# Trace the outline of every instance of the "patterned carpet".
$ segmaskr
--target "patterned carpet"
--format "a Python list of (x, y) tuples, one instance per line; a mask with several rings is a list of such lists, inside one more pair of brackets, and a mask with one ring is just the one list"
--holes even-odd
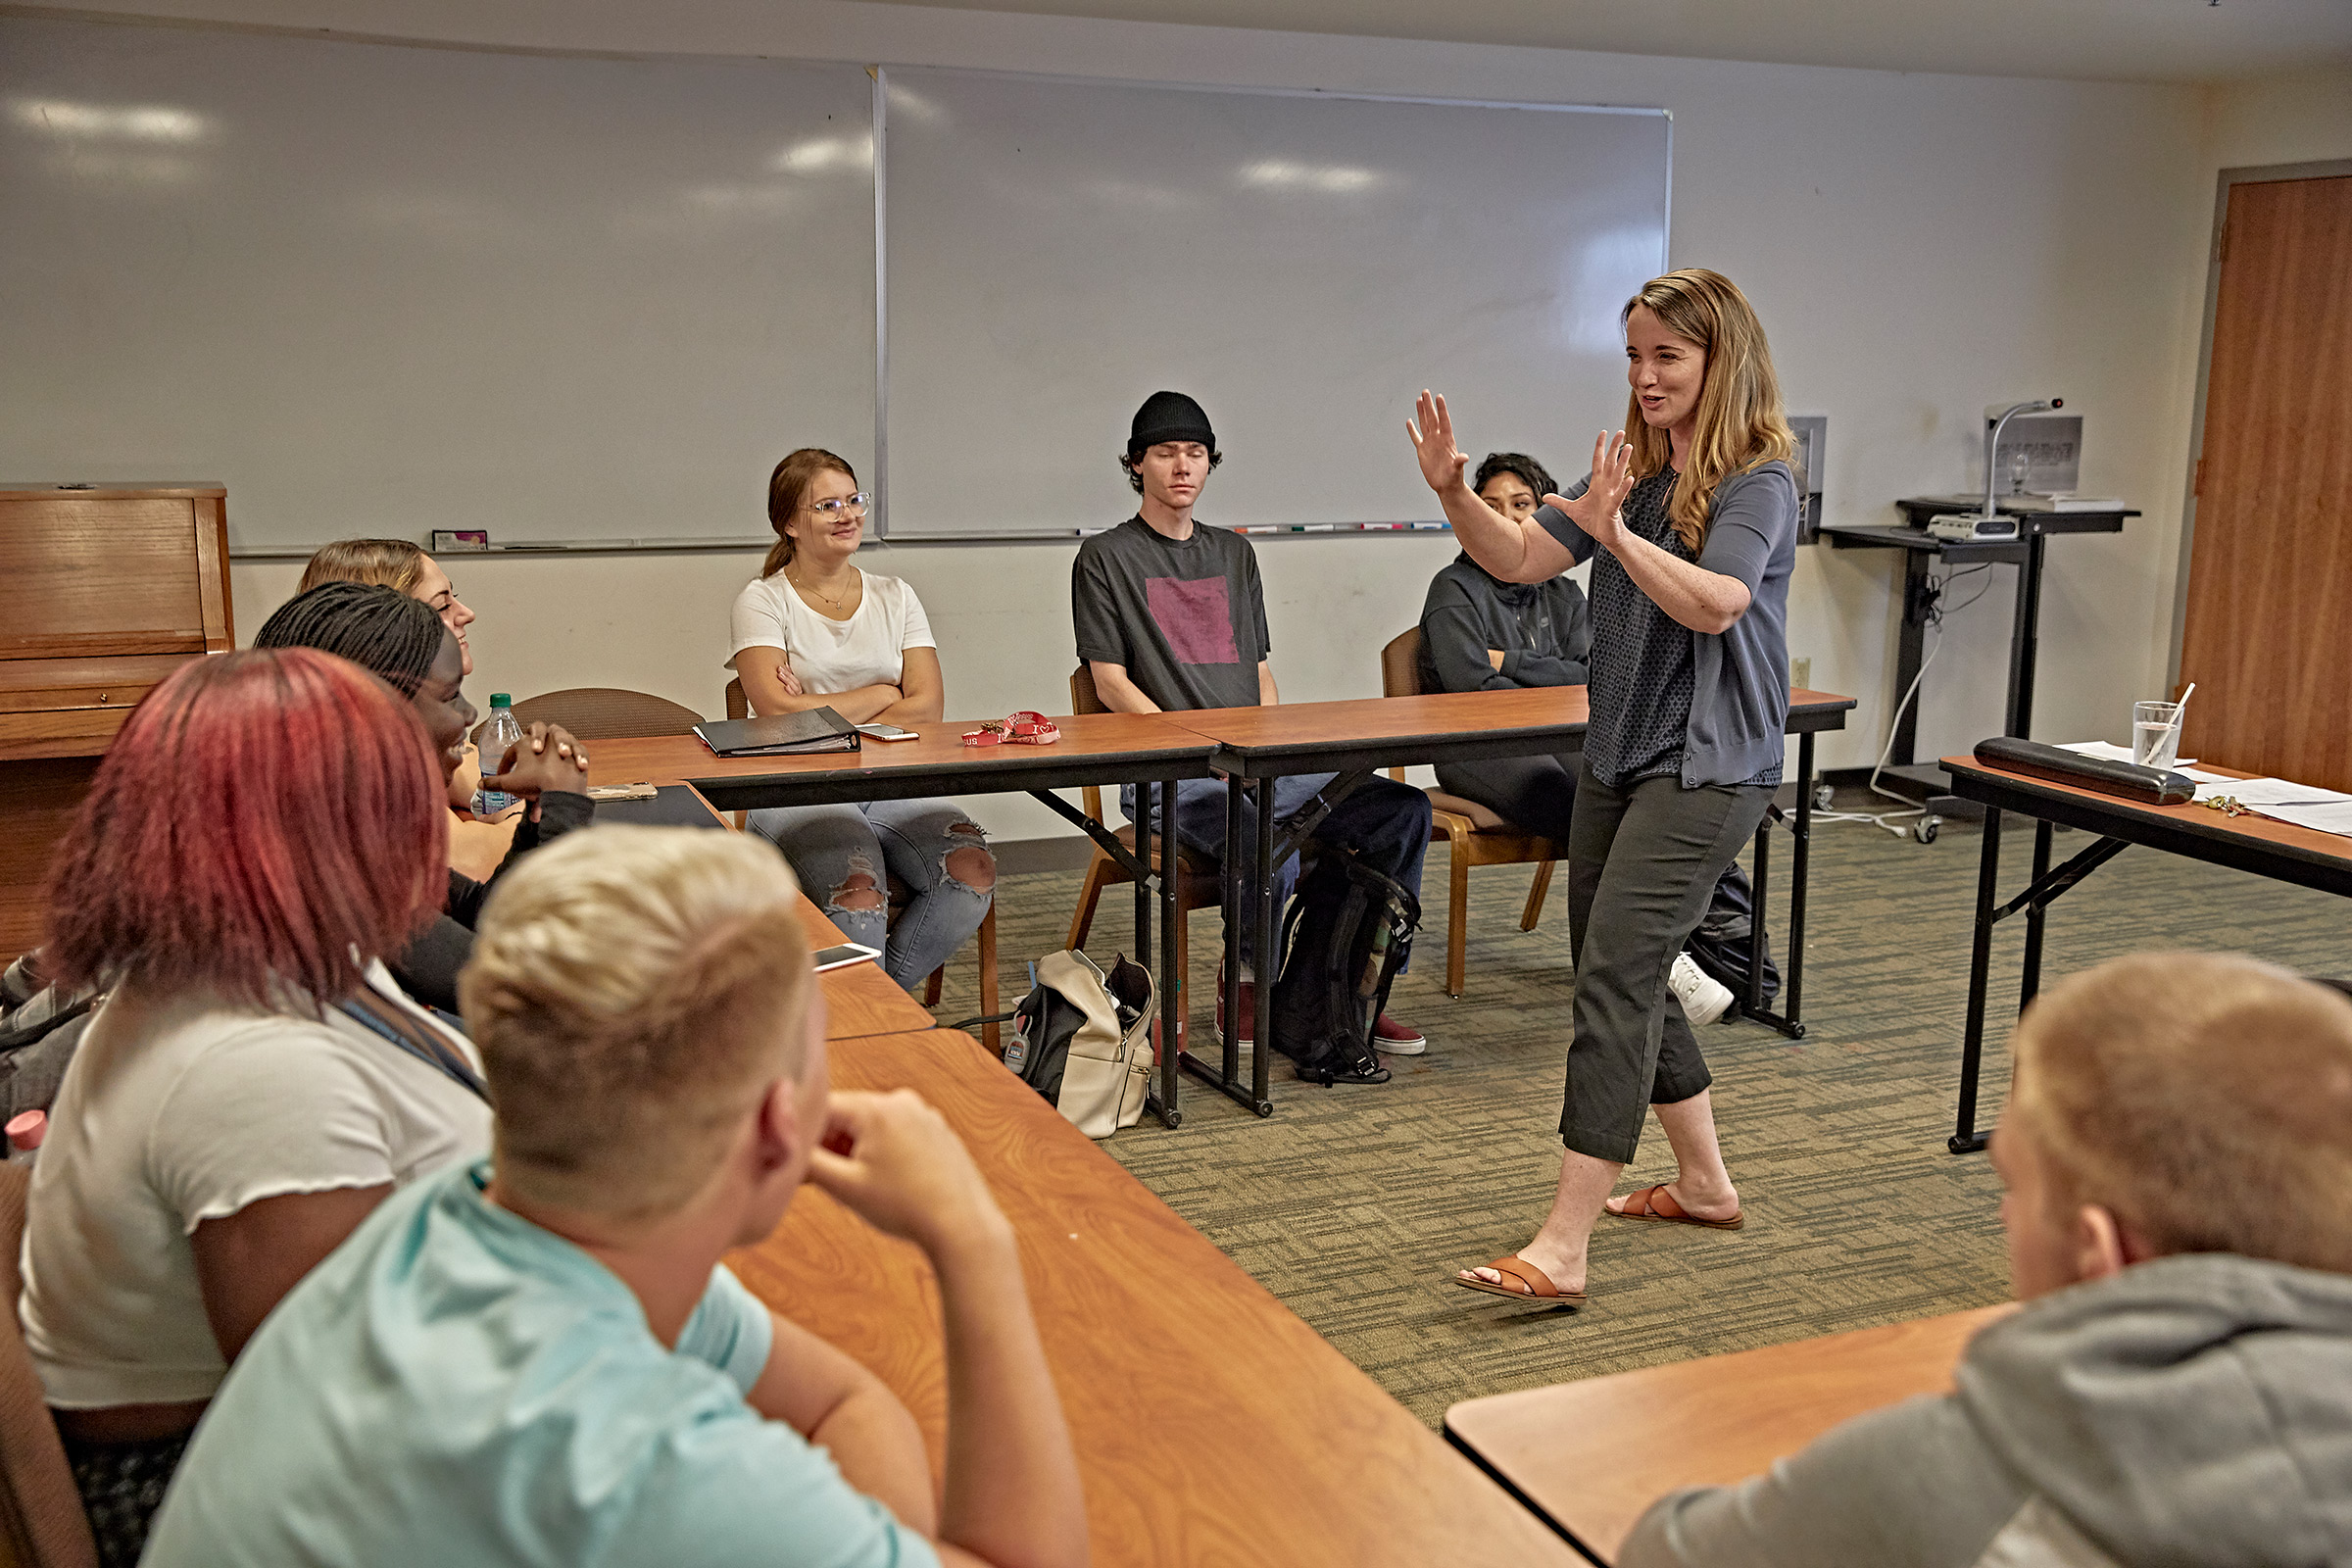
[[(1275, 1071), (1276, 1115), (1263, 1121), (1188, 1079), (1184, 1125), (1172, 1133), (1149, 1118), (1106, 1146), (1141, 1180), (1427, 1422), (1465, 1397), (1990, 1303), (2008, 1295), (1995, 1179), (1986, 1157), (1948, 1154), (1980, 835), (1957, 821), (1926, 847), (1862, 823), (1825, 824), (1815, 835), (1803, 1042), (1741, 1021), (1704, 1029), (1725, 1153), (1750, 1217), (1737, 1234), (1604, 1220), (1594, 1242), (1592, 1305), (1580, 1310), (1531, 1309), (1449, 1287), (1449, 1271), (1516, 1249), (1543, 1216), (1557, 1169), (1556, 1125), (1571, 988), (1560, 882), (1537, 932), (1516, 929), (1531, 872), (1497, 867), (1473, 874), (1466, 997), (1444, 997), (1444, 846), (1433, 847), (1425, 881), (1434, 905), (1391, 1009), (1431, 1036), (1428, 1054), (1396, 1060), (1388, 1086), (1316, 1089)], [(2132, 848), (2054, 906), (2044, 970), (2051, 979), (2135, 948), (2238, 949), (2312, 972), (2352, 973), (2352, 903)], [(1005, 1006), (1026, 990), (1025, 961), (1059, 949), (1080, 881), (1073, 872), (1005, 877), (999, 894)], [(1211, 910), (1193, 917), (1195, 1025), (1205, 1039), (1218, 921)], [(2013, 1017), (2022, 918), (2003, 925), (1995, 952), (1993, 1018)], [(1104, 958), (1131, 935), (1127, 894), (1107, 895), (1091, 945)], [(1671, 1178), (1671, 1153), (1653, 1122), (1624, 1186)], [(943, 1022), (978, 1011), (967, 959), (951, 967)], [(2005, 1051), (1987, 1053), (1983, 1124), (1996, 1118), (2008, 1071)], [(2004, 898), (2023, 887), (2031, 835), (2007, 835)], [(1775, 921), (1786, 921), (1786, 838), (1774, 851)], [(2091, 841), (2061, 832), (2060, 859)]]

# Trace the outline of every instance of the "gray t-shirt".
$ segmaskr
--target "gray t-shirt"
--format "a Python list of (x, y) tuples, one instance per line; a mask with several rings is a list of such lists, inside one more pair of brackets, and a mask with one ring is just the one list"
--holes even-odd
[(1253, 550), (1230, 531), (1196, 522), (1189, 540), (1168, 540), (1137, 516), (1082, 544), (1072, 571), (1072, 614), (1079, 660), (1123, 665), (1136, 685), (1164, 710), (1256, 706), (1259, 701), (1257, 666), (1270, 653), (1262, 589)]

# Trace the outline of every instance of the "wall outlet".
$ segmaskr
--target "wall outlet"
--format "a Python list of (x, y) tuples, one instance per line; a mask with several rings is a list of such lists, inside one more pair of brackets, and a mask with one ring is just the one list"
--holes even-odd
[(1794, 658), (1789, 662), (1791, 688), (1810, 689), (1811, 659), (1807, 656)]

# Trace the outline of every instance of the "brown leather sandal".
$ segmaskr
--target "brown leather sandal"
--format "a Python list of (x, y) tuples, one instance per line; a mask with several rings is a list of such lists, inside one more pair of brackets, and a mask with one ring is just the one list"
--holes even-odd
[(1744, 1211), (1737, 1212), (1728, 1219), (1707, 1219), (1689, 1213), (1674, 1199), (1663, 1183), (1639, 1190), (1626, 1196), (1623, 1209), (1604, 1208), (1603, 1212), (1613, 1217), (1638, 1220), (1686, 1224), (1721, 1230), (1738, 1230), (1744, 1226)]
[(1543, 1270), (1515, 1254), (1509, 1254), (1483, 1266), (1502, 1274), (1506, 1278), (1498, 1283), (1464, 1277), (1458, 1273), (1452, 1277), (1452, 1283), (1468, 1289), (1520, 1300), (1537, 1300), (1571, 1306), (1586, 1304), (1589, 1298), (1585, 1291), (1562, 1293)]

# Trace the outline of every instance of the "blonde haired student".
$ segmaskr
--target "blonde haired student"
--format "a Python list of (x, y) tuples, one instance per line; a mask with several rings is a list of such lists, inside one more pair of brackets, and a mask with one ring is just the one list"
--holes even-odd
[[(1591, 723), (1577, 780), (1567, 858), (1575, 993), (1560, 1133), (1565, 1151), (1551, 1208), (1533, 1241), (1455, 1281), (1494, 1295), (1575, 1303), (1586, 1299), (1590, 1231), (1600, 1216), (1737, 1229), (1744, 1216), (1716, 1141), (1707, 1063), (1670, 980), (1676, 957), (1707, 907), (1713, 888), (1763, 819), (1781, 778), (1788, 687), (1784, 622), (1798, 511), (1793, 447), (1763, 329), (1747, 300), (1726, 276), (1694, 268), (1652, 278), (1623, 310), (1630, 390), (1626, 429), (1595, 441), (1592, 475), (1524, 519), (1507, 519), (1472, 492), (1445, 402), (1425, 391), (1409, 430), (1421, 467), (1469, 556), (1503, 582), (1540, 582), (1592, 559)], [(1608, 1200), (1653, 1108), (1677, 1155), (1677, 1179)]]
[(2013, 1093), (1992, 1142), (2018, 1311), (1980, 1332), (1962, 1356), (1953, 1395), (1914, 1399), (1848, 1423), (1741, 1486), (1682, 1491), (1655, 1503), (1620, 1549), (1621, 1568), (1992, 1568), (2352, 1563), (2352, 1003), (2339, 992), (2240, 956), (2172, 953), (2116, 958), (2051, 988), (2027, 1009), (2013, 1037)]
[[(144, 1560), (148, 1565), (426, 1562), (873, 1565), (946, 1563), (1065, 1568), (1087, 1560), (1086, 1518), (1067, 1432), (1030, 1314), (1014, 1236), (966, 1152), (937, 1112), (914, 1096), (828, 1092), (824, 1019), (788, 868), (768, 846), (726, 832), (606, 826), (568, 837), (516, 867), (492, 897), (461, 990), (496, 1109), (492, 1159), (395, 1198), (280, 1306), (246, 1349), (184, 1462)], [(727, 1250), (766, 1239), (805, 1180), (926, 1253), (939, 1283), (948, 1348), (949, 1434), (943, 1503), (911, 1417), (870, 1372), (760, 1303), (718, 1261)]]

